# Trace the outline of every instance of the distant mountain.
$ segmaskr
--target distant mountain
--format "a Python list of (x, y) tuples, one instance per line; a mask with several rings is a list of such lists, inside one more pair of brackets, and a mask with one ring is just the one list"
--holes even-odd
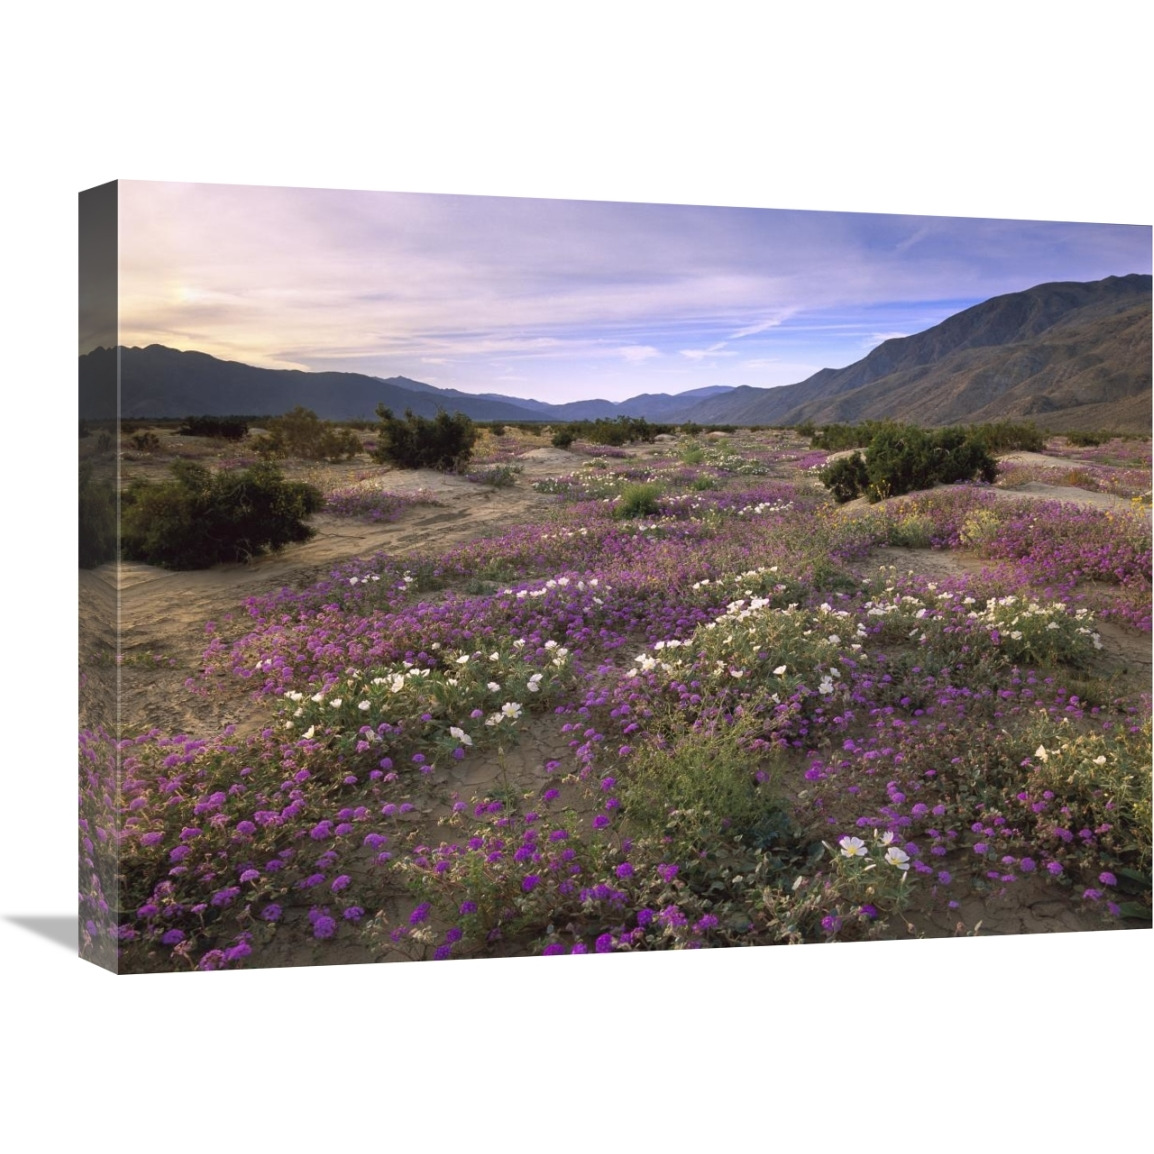
[(117, 352), (120, 366), (120, 410), (123, 417), (183, 417), (193, 415), (278, 415), (300, 404), (326, 419), (374, 418), (377, 405), (382, 403), (399, 414), (407, 410), (428, 418), (440, 411), (461, 412), (479, 421), (535, 422), (611, 418), (619, 415), (642, 416), (655, 421), (666, 420), (665, 414), (695, 401), (729, 391), (721, 385), (677, 395), (647, 394), (618, 403), (601, 400), (577, 401), (557, 405), (495, 394), (476, 395), (437, 387), (404, 377), (379, 378), (353, 373), (263, 369), (193, 351), (178, 351), (157, 344), (144, 347), (98, 348), (80, 358), (80, 416), (89, 420), (114, 416)]
[(891, 418), (909, 420), (929, 426), (1026, 418), (1054, 431), (1093, 427), (1148, 432), (1151, 424), (1151, 276), (1134, 274), (1091, 282), (1056, 282), (997, 297), (970, 308), (917, 335), (885, 341), (860, 361), (840, 370), (824, 369), (799, 384), (769, 389), (738, 388), (677, 414), (677, 419), (711, 423), (795, 425), (808, 420), (817, 424)]
[[(401, 413), (407, 408), (422, 416), (433, 417), (439, 408), (460, 411), (476, 419), (519, 421), (539, 419), (528, 410), (511, 403), (483, 400), (464, 394), (445, 395), (444, 391), (402, 377), (385, 380), (352, 373), (270, 370), (218, 359), (197, 351), (177, 351), (157, 344), (142, 348), (120, 348), (121, 413), (124, 417), (247, 414), (281, 414), (301, 404), (325, 419), (372, 418), (379, 402)], [(106, 413), (109, 374), (114, 373), (117, 350), (100, 348), (80, 357), (80, 417), (98, 418)]]

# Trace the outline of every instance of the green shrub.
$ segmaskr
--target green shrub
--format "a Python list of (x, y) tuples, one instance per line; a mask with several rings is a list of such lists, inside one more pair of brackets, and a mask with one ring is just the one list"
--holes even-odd
[(397, 418), (385, 405), (379, 405), (376, 411), (381, 423), (378, 445), (371, 455), (379, 462), (406, 469), (427, 468), (443, 471), (462, 470), (471, 457), (479, 431), (470, 418), (464, 414), (439, 411), (434, 419), (425, 418), (406, 410), (404, 419)]
[(509, 488), (515, 486), (517, 477), (523, 470), (523, 466), (517, 465), (497, 465), (467, 475), (467, 479), (474, 482), (491, 486), (495, 488)]
[(1000, 421), (965, 427), (972, 439), (980, 440), (990, 452), (1007, 452), (1019, 450), (1041, 452), (1045, 446), (1045, 435), (1032, 424), (1007, 421)]
[[(981, 435), (972, 430), (954, 427), (926, 431), (914, 425), (877, 424), (864, 461), (857, 452), (829, 464), (819, 472), (819, 478), (841, 504), (864, 492), (871, 502), (933, 487), (937, 483), (948, 484), (976, 479), (991, 483), (996, 475), (997, 467)], [(835, 432), (835, 439), (841, 438), (844, 432)]]
[(91, 464), (83, 463), (79, 469), (79, 568), (91, 568), (116, 558), (116, 494), (114, 484), (110, 481), (98, 481), (93, 477)]
[(679, 431), (686, 436), (698, 436), (703, 430), (703, 426), (693, 421), (682, 424)]
[(150, 431), (146, 431), (133, 434), (130, 439), (134, 449), (141, 452), (154, 452), (160, 448), (160, 442), (156, 434)]
[(704, 449), (694, 446), (685, 449), (681, 454), (680, 459), (683, 464), (692, 466), (702, 464), (705, 460), (705, 453)]
[(658, 499), (661, 493), (660, 485), (648, 483), (630, 483), (622, 488), (619, 499), (614, 507), (614, 516), (623, 519), (657, 515), (659, 512)]
[(321, 509), (324, 500), (319, 490), (308, 484), (286, 481), (276, 466), (264, 462), (247, 469), (214, 474), (194, 462), (182, 461), (172, 466), (173, 479), (157, 483), (137, 481), (124, 493), (122, 516), (122, 546), (124, 557), (176, 569), (204, 569), (218, 562), (245, 560), (312, 537), (316, 532), (303, 519)]
[(838, 503), (843, 504), (861, 495), (868, 483), (868, 475), (864, 461), (858, 452), (854, 451), (850, 457), (840, 458), (826, 465), (818, 474), (819, 479), (826, 488), (830, 490)]
[(336, 461), (352, 458), (362, 451), (360, 439), (350, 429), (336, 429), (321, 421), (316, 413), (298, 405), (284, 416), (268, 421), (268, 433), (254, 440), (254, 448), (263, 456), (269, 458), (294, 457), (298, 459)]
[(552, 445), (559, 448), (568, 449), (572, 444), (575, 439), (573, 433), (566, 428), (562, 428), (553, 433), (552, 439)]
[(1082, 447), (1097, 447), (1109, 439), (1108, 435), (1099, 433), (1074, 431), (1066, 434), (1066, 439), (1071, 446)]
[(178, 435), (208, 437), (236, 441), (241, 440), (248, 435), (249, 427), (247, 420), (240, 417), (203, 415), (198, 417), (190, 416), (184, 419), (177, 431)]

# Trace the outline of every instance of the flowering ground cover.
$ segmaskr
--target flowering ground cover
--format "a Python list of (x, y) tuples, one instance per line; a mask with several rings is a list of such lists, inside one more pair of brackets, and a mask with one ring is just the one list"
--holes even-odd
[[(323, 578), (249, 598), (226, 626), (214, 626), (184, 689), (192, 702), (249, 701), (258, 722), (214, 732), (81, 733), (81, 885), (90, 954), (116, 950), (126, 971), (715, 947), (1051, 928), (1106, 929), (1149, 925), (1151, 864), (1150, 685), (1113, 661), (1104, 625), (1149, 642), (1152, 538), (1148, 510), (1029, 501), (979, 485), (952, 486), (859, 510), (839, 509), (811, 475), (824, 459), (792, 434), (767, 430), (582, 457), (532, 486), (550, 499), (531, 523), (405, 555), (384, 552), (348, 560)], [(969, 568), (945, 579), (880, 567), (882, 545), (966, 557)], [(97, 845), (119, 839), (120, 870), (109, 873)], [(502, 443), (534, 440), (507, 432), (481, 464), (503, 468)]]

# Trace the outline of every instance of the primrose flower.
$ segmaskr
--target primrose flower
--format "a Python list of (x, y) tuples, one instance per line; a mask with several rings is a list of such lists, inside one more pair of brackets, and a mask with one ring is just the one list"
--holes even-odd
[(451, 726), (449, 732), (452, 737), (463, 745), (472, 746), (473, 744), (472, 738), (460, 728), (455, 726)]
[(1048, 754), (1044, 746), (1045, 745), (1040, 745), (1035, 752), (1035, 756), (1044, 762), (1048, 760)]
[(859, 837), (852, 837), (847, 835), (842, 837), (838, 843), (841, 848), (842, 855), (848, 858), (853, 858), (859, 856), (867, 856), (867, 851), (864, 842)]
[(909, 870), (909, 856), (902, 850), (895, 846), (891, 846), (887, 851), (885, 857), (886, 862), (904, 871)]
[(506, 702), (501, 709), (501, 713), (503, 716), (514, 720), (520, 717), (522, 710), (522, 704), (514, 702)]
[(783, 664), (779, 666), (772, 671), (775, 676), (781, 676), (785, 674), (787, 670), (787, 666)]

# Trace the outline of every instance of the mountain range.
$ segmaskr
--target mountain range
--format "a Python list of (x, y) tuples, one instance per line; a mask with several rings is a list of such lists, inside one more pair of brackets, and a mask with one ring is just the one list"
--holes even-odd
[(325, 419), (372, 418), (378, 404), (428, 417), (445, 408), (482, 421), (547, 422), (633, 416), (660, 422), (747, 425), (794, 425), (895, 418), (929, 426), (1023, 418), (1055, 432), (1090, 428), (1149, 433), (1151, 426), (1151, 276), (1134, 274), (1089, 282), (1055, 282), (986, 300), (916, 335), (887, 340), (858, 361), (842, 369), (823, 369), (797, 384), (769, 388), (713, 386), (676, 394), (642, 394), (621, 402), (590, 400), (562, 404), (439, 388), (401, 376), (382, 379), (353, 373), (270, 370), (162, 346), (98, 348), (80, 357), (80, 417), (96, 420), (114, 415), (118, 352), (122, 417), (182, 417), (192, 415), (279, 414), (301, 404)]

